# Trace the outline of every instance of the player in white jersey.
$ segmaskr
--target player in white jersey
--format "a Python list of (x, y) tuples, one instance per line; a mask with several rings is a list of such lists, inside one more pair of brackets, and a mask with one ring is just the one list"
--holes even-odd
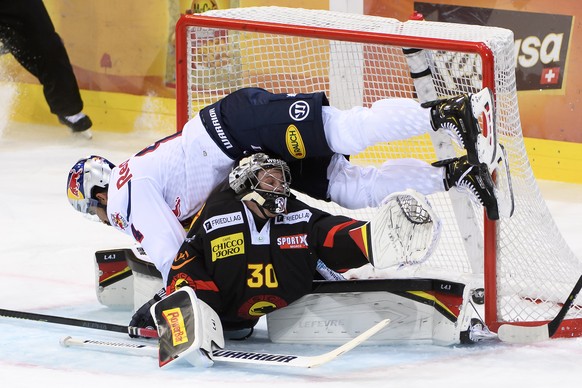
[[(348, 208), (376, 207), (388, 194), (410, 188), (426, 195), (455, 187), (468, 189), (486, 209), (489, 218), (495, 219), (499, 217), (493, 182), (486, 163), (479, 160), (476, 140), (481, 130), (472, 107), (474, 95), (465, 95), (432, 103), (425, 108), (412, 99), (387, 99), (378, 101), (369, 108), (357, 107), (344, 111), (328, 106), (324, 93), (300, 94), (273, 94), (259, 88), (245, 88), (237, 91), (203, 109), (178, 132), (158, 141), (117, 166), (97, 155), (79, 160), (70, 170), (67, 185), (68, 199), (77, 211), (99, 216), (100, 220), (130, 235), (139, 242), (162, 275), (165, 283), (170, 266), (186, 235), (189, 220), (199, 211), (211, 193), (227, 186), (228, 175), (237, 160), (250, 153), (267, 152), (288, 162), (294, 179), (293, 188), (319, 199), (330, 200)], [(431, 164), (415, 159), (388, 160), (379, 168), (352, 165), (345, 155), (355, 154), (376, 143), (398, 140), (426, 133), (431, 130), (446, 129), (467, 151), (468, 155)]]

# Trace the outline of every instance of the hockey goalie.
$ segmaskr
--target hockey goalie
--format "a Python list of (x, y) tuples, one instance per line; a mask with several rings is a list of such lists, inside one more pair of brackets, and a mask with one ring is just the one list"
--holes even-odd
[[(393, 330), (389, 327), (375, 337), (375, 342), (386, 342), (396, 340), (429, 340), (442, 345), (478, 339), (473, 333), (480, 320), (472, 321), (475, 308), (469, 298), (472, 288), (454, 281), (416, 278), (400, 279), (387, 275), (394, 271), (401, 276), (406, 270), (427, 260), (438, 242), (440, 223), (427, 200), (421, 195), (411, 190), (391, 195), (385, 199), (376, 216), (370, 221), (358, 221), (342, 216), (333, 216), (300, 202), (291, 195), (288, 183), (291, 178), (285, 162), (259, 153), (242, 160), (230, 175), (231, 190), (219, 194), (208, 201), (177, 256), (168, 277), (167, 289), (171, 294), (185, 286), (194, 289), (206, 307), (219, 315), (221, 323), (228, 330), (253, 329), (260, 317), (266, 314), (271, 341), (279, 342), (342, 343), (358, 335), (380, 321), (388, 319), (396, 323)], [(153, 306), (169, 303), (161, 294), (138, 309), (130, 326), (153, 326), (153, 317), (162, 337), (170, 323), (164, 316), (169, 307), (157, 312)], [(382, 276), (391, 280), (317, 281), (313, 275), (316, 269), (324, 278), (371, 277), (364, 268), (370, 265), (383, 271)], [(133, 264), (136, 275), (134, 286), (150, 275)], [(216, 228), (208, 221), (229, 214), (229, 221)], [(118, 277), (129, 271), (119, 270)], [(152, 285), (162, 286), (153, 278)], [(347, 268), (353, 269), (340, 275)]]

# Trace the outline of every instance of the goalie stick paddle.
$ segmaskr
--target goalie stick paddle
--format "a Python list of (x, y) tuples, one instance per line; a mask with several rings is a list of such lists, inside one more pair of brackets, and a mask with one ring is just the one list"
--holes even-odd
[[(311, 356), (302, 356), (287, 354), (281, 354), (262, 352), (253, 352), (241, 350), (218, 349), (213, 351), (213, 362), (239, 363), (271, 366), (275, 365), (294, 367), (311, 368), (319, 366), (329, 362), (361, 344), (380, 331), (390, 323), (390, 319), (384, 319), (376, 324), (372, 327), (346, 343), (330, 351), (319, 355)], [(60, 341), (61, 345), (67, 347), (79, 347), (94, 350), (116, 353), (143, 356), (158, 357), (158, 347), (156, 346), (138, 343), (116, 342), (74, 338), (69, 336), (64, 338)]]
[(522, 344), (538, 342), (547, 340), (554, 336), (565, 317), (568, 311), (582, 288), (582, 275), (578, 280), (571, 292), (556, 316), (553, 320), (545, 324), (536, 326), (524, 326), (508, 324), (501, 325), (498, 330), (498, 337), (501, 341), (511, 343), (520, 343)]
[(157, 338), (158, 336), (156, 329), (151, 329), (132, 327), (109, 323), (63, 317), (27, 312), (3, 309), (0, 309), (0, 317), (14, 318), (58, 324), (81, 327), (100, 330), (115, 332), (135, 335), (147, 338)]

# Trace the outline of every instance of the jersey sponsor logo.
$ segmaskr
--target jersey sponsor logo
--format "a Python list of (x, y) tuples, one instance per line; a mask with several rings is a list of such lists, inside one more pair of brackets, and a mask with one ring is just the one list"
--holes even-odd
[(230, 213), (216, 216), (210, 218), (204, 222), (204, 228), (207, 233), (225, 227), (240, 224), (244, 223), (243, 222), (242, 212), (234, 212)]
[(128, 223), (127, 220), (119, 213), (117, 212), (111, 215), (110, 214), (111, 225), (119, 229), (124, 230), (128, 227)]
[(291, 118), (295, 121), (301, 121), (305, 119), (309, 114), (310, 110), (310, 107), (308, 103), (302, 100), (300, 100), (295, 102), (290, 106), (289, 110), (289, 114)]
[(215, 239), (211, 241), (212, 262), (214, 262), (220, 259), (223, 259), (228, 257), (245, 253), (244, 242), (244, 237), (242, 232), (240, 232)]
[(162, 315), (168, 324), (171, 330), (172, 340), (174, 347), (181, 344), (188, 343), (188, 338), (185, 326), (184, 319), (180, 308), (171, 308), (173, 309), (163, 310)]
[(273, 295), (257, 295), (252, 297), (242, 304), (238, 311), (238, 315), (241, 317), (252, 318), (256, 318), (269, 313), (277, 309), (282, 308), (287, 306), (287, 302), (279, 296)]
[(307, 210), (303, 210), (296, 212), (292, 212), (287, 214), (279, 215), (275, 218), (275, 224), (294, 224), (302, 222), (309, 222), (312, 215), (311, 211), (306, 209)]
[(228, 139), (222, 128), (217, 116), (215, 108), (214, 107), (209, 110), (209, 113), (213, 127), (223, 145), (224, 145), (226, 149), (230, 149), (234, 147), (233, 146)]
[(118, 190), (122, 188), (132, 177), (129, 166), (128, 161), (126, 161), (119, 165), (119, 177), (116, 183), (116, 186)]
[(308, 248), (307, 238), (307, 234), (299, 234), (295, 235), (287, 236), (282, 236), (277, 238), (277, 245), (282, 249), (304, 249)]
[(296, 159), (302, 159), (306, 157), (306, 151), (304, 143), (300, 133), (298, 129), (295, 125), (289, 125), (286, 130), (285, 139), (287, 148), (290, 155)]

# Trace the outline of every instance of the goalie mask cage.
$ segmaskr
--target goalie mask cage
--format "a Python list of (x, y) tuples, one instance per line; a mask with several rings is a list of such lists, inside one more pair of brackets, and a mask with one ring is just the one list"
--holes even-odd
[[(241, 87), (261, 87), (275, 93), (326, 92), (331, 105), (344, 110), (356, 105), (370, 106), (375, 100), (393, 97), (415, 98), (422, 101), (465, 93), (475, 93), (488, 86), (494, 93), (498, 139), (506, 148), (512, 177), (515, 200), (515, 212), (511, 218), (494, 222), (487, 220), (482, 209), (454, 190), (428, 196), (443, 224), (440, 242), (433, 256), (420, 266), (417, 272), (455, 274), (479, 278), (485, 289), (485, 322), (495, 332), (501, 323), (515, 322), (525, 325), (542, 324), (554, 318), (582, 271), (581, 262), (568, 247), (557, 228), (536, 184), (525, 150), (518, 111), (513, 32), (501, 28), (422, 21), (401, 22), (394, 19), (329, 11), (274, 7), (251, 7), (214, 11), (193, 15), (183, 15), (176, 26), (177, 80), (177, 119), (179, 128), (201, 108)], [(435, 134), (412, 138), (407, 141), (379, 144), (350, 159), (356, 164), (377, 165), (390, 158), (415, 157), (429, 162), (461, 154), (462, 150)], [(582, 336), (582, 305), (579, 297), (569, 312), (556, 336)], [(324, 202), (325, 211), (370, 219), (373, 210), (348, 211)], [(425, 75), (412, 80), (411, 71)]]

